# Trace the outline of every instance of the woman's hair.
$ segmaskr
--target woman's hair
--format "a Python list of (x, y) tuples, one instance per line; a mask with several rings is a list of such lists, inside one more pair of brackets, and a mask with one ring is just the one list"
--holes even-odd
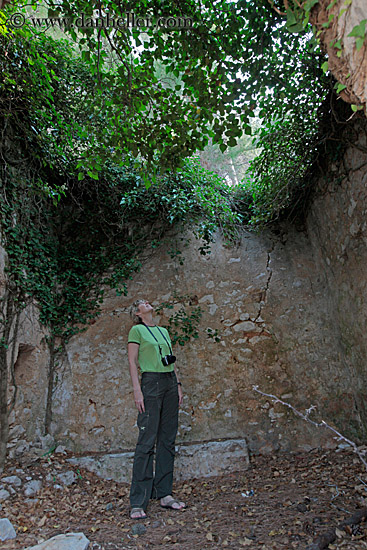
[(129, 312), (134, 324), (140, 324), (142, 323), (142, 319), (137, 315), (139, 305), (146, 302), (146, 300), (142, 299), (137, 299), (139, 300), (135, 300), (131, 306)]

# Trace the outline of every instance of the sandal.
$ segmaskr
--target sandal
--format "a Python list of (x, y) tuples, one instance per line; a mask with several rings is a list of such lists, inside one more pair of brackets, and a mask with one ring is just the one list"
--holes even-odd
[[(130, 514), (130, 518), (136, 520), (145, 519), (147, 516), (143, 508), (135, 507), (137, 508), (132, 508)], [(139, 516), (133, 517), (134, 514), (140, 514)]]
[(171, 509), (177, 511), (179, 511), (185, 508), (186, 506), (185, 504), (172, 497), (168, 502), (167, 504), (160, 504), (161, 507), (167, 509)]

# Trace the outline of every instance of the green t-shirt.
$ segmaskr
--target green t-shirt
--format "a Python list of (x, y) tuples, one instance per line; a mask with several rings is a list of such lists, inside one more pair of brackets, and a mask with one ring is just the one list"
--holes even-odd
[[(138, 361), (142, 372), (170, 372), (174, 370), (174, 365), (164, 366), (162, 362), (159, 347), (161, 347), (162, 357), (171, 353), (170, 349), (162, 334), (163, 333), (172, 349), (172, 345), (170, 339), (168, 331), (162, 327), (149, 327), (150, 331), (148, 329), (145, 325), (140, 324), (132, 327), (129, 333), (128, 339), (128, 343), (134, 343), (139, 344)], [(156, 341), (150, 332), (154, 333)]]

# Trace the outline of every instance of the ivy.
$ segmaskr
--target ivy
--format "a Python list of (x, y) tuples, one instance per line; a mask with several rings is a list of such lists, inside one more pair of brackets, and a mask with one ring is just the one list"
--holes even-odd
[[(158, 168), (170, 170), (180, 165), (183, 159), (204, 148), (210, 140), (223, 151), (235, 145), (243, 133), (250, 135), (252, 130), (250, 121), (256, 107), (260, 111), (269, 109), (275, 114), (282, 112), (282, 92), (291, 100), (298, 98), (293, 89), (298, 81), (300, 88), (313, 88), (309, 70), (302, 66), (312, 62), (313, 58), (309, 45), (288, 31), (282, 16), (273, 9), (268, 1), (241, 0), (236, 3), (206, 0), (200, 4), (192, 0), (179, 3), (168, 0), (164, 3), (139, 0), (135, 2), (108, 0), (96, 11), (90, 3), (80, 0), (63, 3), (47, 0), (49, 15), (74, 21), (84, 13), (86, 17), (112, 18), (133, 12), (136, 17), (149, 17), (157, 21), (162, 17), (189, 17), (193, 24), (187, 29), (167, 30), (156, 25), (144, 29), (144, 35), (137, 27), (127, 26), (122, 32), (107, 28), (81, 28), (66, 25), (62, 33), (70, 39), (62, 47), (73, 51), (74, 69), (70, 87), (69, 112), (64, 120), (53, 109), (53, 100), (59, 89), (57, 65), (62, 64), (62, 54), (47, 58), (47, 52), (39, 53), (46, 42), (45, 29), (32, 25), (32, 15), (16, 1), (6, 8), (10, 22), (13, 12), (24, 14), (25, 24), (20, 30), (4, 23), (8, 42), (23, 42), (30, 48), (29, 58), (34, 76), (34, 83), (49, 90), (48, 99), (40, 93), (50, 110), (37, 110), (36, 132), (42, 137), (42, 129), (55, 128), (52, 151), (65, 155), (65, 163), (77, 153), (80, 180), (86, 175), (95, 180), (107, 158), (121, 164), (130, 155), (139, 160), (139, 165), (149, 179)], [(295, 11), (290, 11), (288, 24), (294, 23)], [(94, 115), (90, 120), (82, 114), (94, 110)], [(78, 94), (79, 84), (84, 93)], [(300, 57), (305, 63), (296, 63)], [(48, 34), (57, 32), (49, 29)]]
[(218, 329), (213, 329), (209, 327), (206, 330), (207, 335), (209, 339), (213, 339), (216, 343), (219, 343), (221, 341), (221, 337), (219, 332)]
[(356, 25), (348, 35), (348, 37), (356, 37), (356, 48), (358, 52), (362, 47), (366, 39), (366, 27), (367, 19), (363, 19), (358, 25)]
[[(199, 253), (208, 255), (217, 230), (221, 231), (227, 244), (238, 242), (241, 225), (255, 230), (294, 208), (307, 187), (307, 175), (329, 134), (320, 112), (326, 109), (333, 83), (323, 55), (309, 25), (309, 13), (316, 2), (288, 2), (287, 14), (281, 12), (282, 1), (242, 0), (236, 2), (203, 0), (200, 4), (192, 0), (159, 2), (106, 0), (98, 9), (85, 0), (62, 2), (50, 0), (33, 15), (16, 0), (0, 12), (0, 136), (1, 169), (0, 174), (0, 241), (6, 251), (5, 290), (0, 327), (0, 388), (2, 397), (0, 450), (6, 448), (6, 383), (13, 378), (7, 362), (12, 353), (12, 329), (15, 334), (20, 312), (32, 301), (36, 302), (50, 352), (49, 377), (45, 431), (51, 423), (52, 397), (58, 377), (59, 359), (66, 343), (99, 315), (106, 288), (114, 288), (119, 295), (126, 294), (129, 280), (156, 249), (166, 250), (177, 264), (183, 264), (182, 248), (188, 244), (187, 229), (199, 239)], [(223, 152), (239, 143), (243, 135), (253, 136), (253, 145), (259, 152), (240, 186), (230, 189), (221, 178), (202, 169), (197, 153), (210, 142)], [(91, 18), (122, 13), (145, 17), (189, 17), (195, 23), (184, 31), (147, 27), (143, 35), (137, 27), (126, 27), (123, 32), (100, 28), (78, 28), (69, 24), (56, 30), (49, 17), (66, 17), (71, 22), (82, 13)], [(181, 345), (198, 336), (201, 308), (186, 297), (176, 297), (175, 308), (168, 321), (173, 340)], [(48, 30), (31, 22), (47, 8)], [(354, 30), (357, 40), (364, 38), (365, 26)], [(16, 29), (14, 14), (24, 18), (24, 25)], [(207, 335), (217, 341), (220, 335), (208, 328)]]
[(171, 300), (162, 303), (155, 309), (156, 313), (165, 313), (164, 310), (173, 310), (173, 314), (168, 317), (167, 324), (162, 325), (169, 331), (173, 346), (177, 343), (181, 346), (183, 346), (193, 338), (195, 339), (199, 337), (198, 327), (202, 316), (202, 311), (200, 306), (196, 305), (197, 299), (188, 295), (177, 295), (175, 294)]
[[(147, 174), (142, 165), (127, 154), (117, 162), (115, 154), (105, 155), (101, 139), (106, 137), (104, 120), (94, 103), (86, 100), (96, 87), (90, 65), (75, 57), (69, 44), (43, 36), (34, 41), (31, 36), (0, 40), (1, 62), (6, 77), (0, 89), (1, 136), (0, 153), (4, 161), (0, 181), (0, 225), (1, 243), (7, 254), (6, 287), (20, 303), (18, 309), (22, 309), (31, 301), (36, 303), (50, 353), (45, 430), (49, 430), (52, 418), (52, 396), (58, 379), (59, 357), (70, 338), (82, 331), (99, 315), (106, 287), (114, 288), (118, 294), (126, 294), (127, 283), (154, 248), (172, 249), (172, 242), (180, 240), (179, 233), (190, 227), (202, 241), (202, 250), (206, 252), (215, 232), (220, 228), (229, 240), (235, 240), (242, 217), (232, 209), (232, 199), (224, 182), (213, 174), (206, 173), (200, 166), (198, 158), (187, 159), (176, 172), (155, 169), (154, 185), (148, 185)], [(193, 328), (198, 312), (187, 318), (180, 311), (178, 318), (185, 328), (185, 335), (175, 334), (181, 344), (188, 334), (195, 336)], [(9, 348), (8, 329), (14, 323), (4, 318), (3, 349)], [(1, 369), (1, 383), (7, 380), (8, 371)], [(99, 154), (88, 155), (91, 145)]]

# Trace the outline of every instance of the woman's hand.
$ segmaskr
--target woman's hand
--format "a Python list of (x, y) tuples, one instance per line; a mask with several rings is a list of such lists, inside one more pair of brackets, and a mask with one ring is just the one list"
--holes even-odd
[(180, 385), (178, 385), (178, 390), (179, 402), (179, 406), (181, 406), (183, 402), (183, 393), (182, 386)]
[(140, 413), (141, 413), (145, 412), (144, 399), (142, 392), (140, 387), (135, 390), (134, 391), (134, 398), (135, 404), (139, 412)]

